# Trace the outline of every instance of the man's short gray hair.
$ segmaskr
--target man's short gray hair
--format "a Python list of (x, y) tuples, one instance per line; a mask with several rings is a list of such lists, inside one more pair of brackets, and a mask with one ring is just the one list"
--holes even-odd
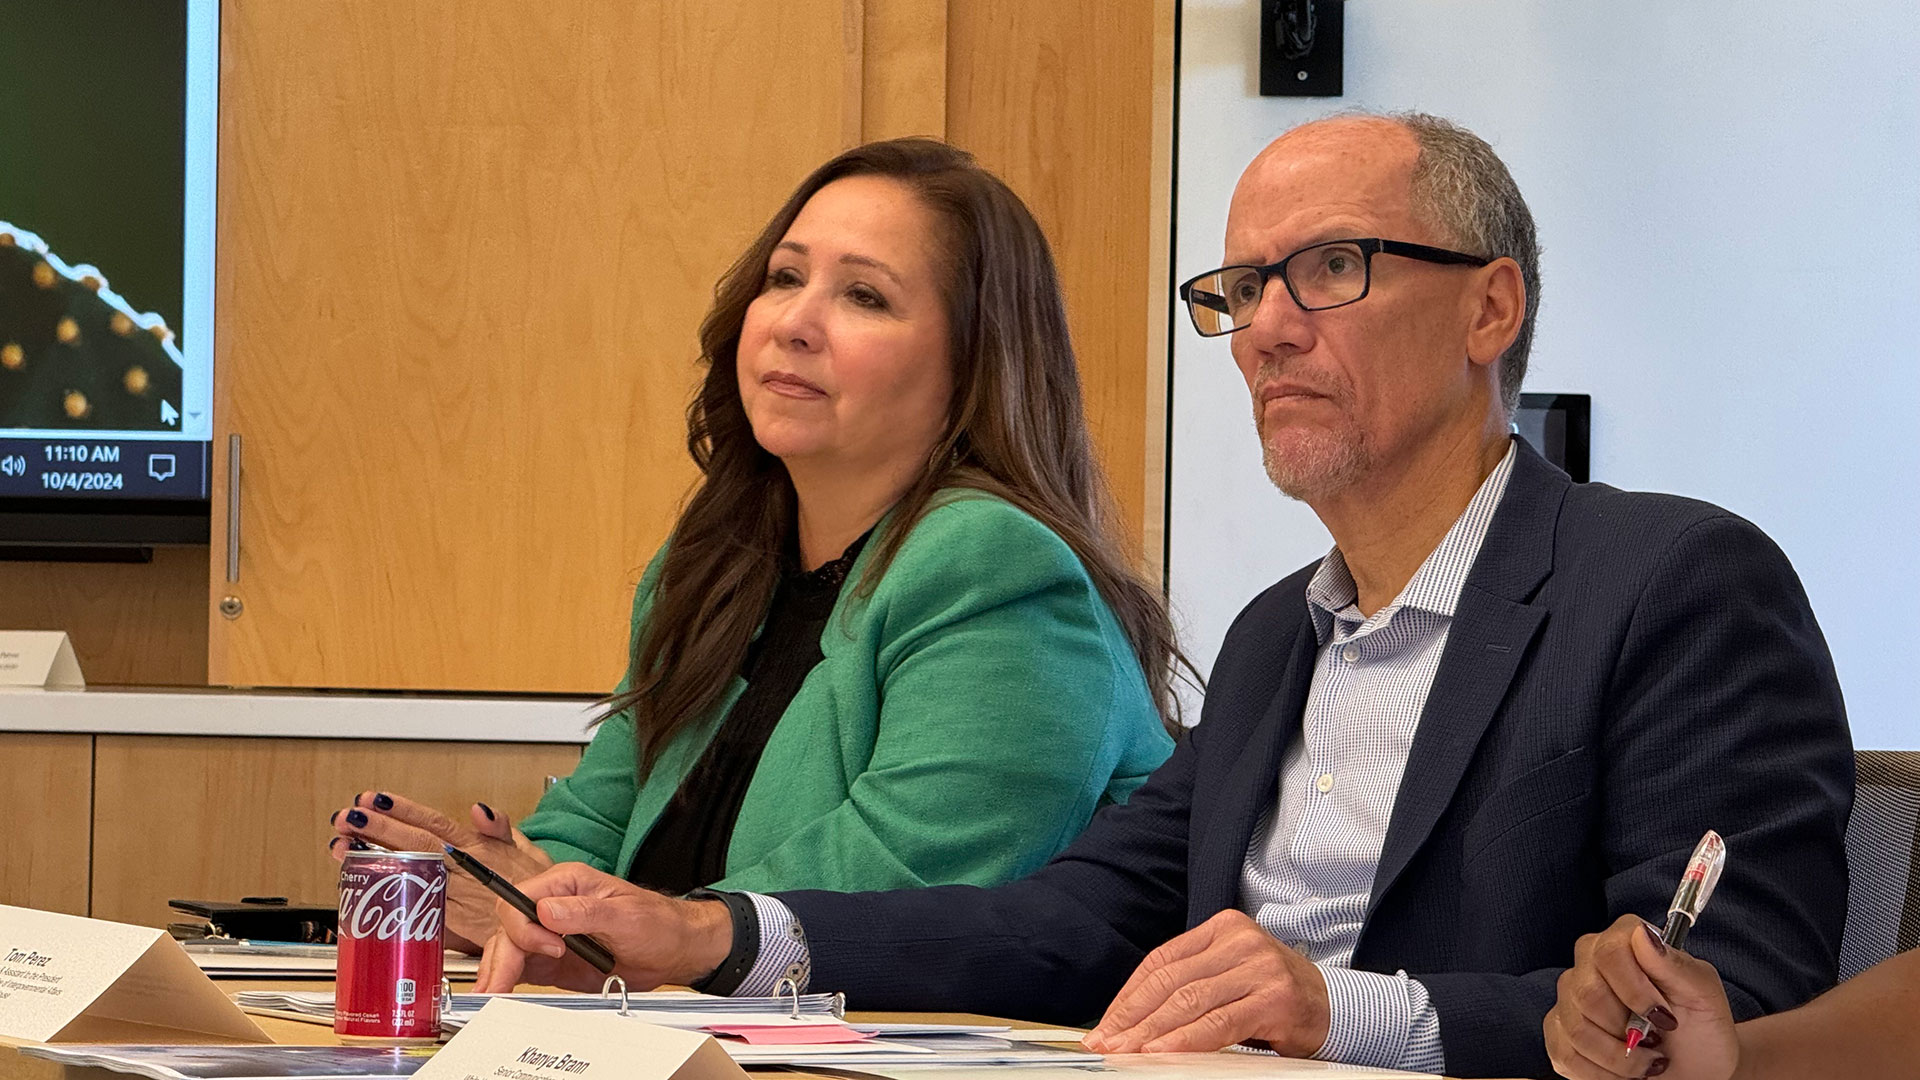
[(1445, 118), (1418, 112), (1399, 112), (1383, 116), (1406, 127), (1418, 141), (1419, 152), (1412, 178), (1413, 211), (1448, 234), (1448, 242), (1467, 252), (1489, 258), (1510, 257), (1520, 266), (1526, 295), (1524, 317), (1515, 340), (1500, 359), (1499, 383), (1502, 401), (1509, 415), (1516, 408), (1527, 367), (1539, 302), (1539, 252), (1533, 216), (1506, 166), (1487, 142), (1469, 130)]

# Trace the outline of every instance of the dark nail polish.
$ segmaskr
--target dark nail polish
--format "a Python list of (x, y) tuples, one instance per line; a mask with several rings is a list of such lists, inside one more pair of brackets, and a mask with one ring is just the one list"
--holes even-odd
[(365, 827), (368, 823), (368, 817), (363, 811), (356, 809), (348, 811), (346, 817), (347, 821), (351, 826), (358, 827)]
[(331, 825), (336, 823), (341, 811), (337, 810), (330, 815), (329, 824)]
[(1665, 955), (1667, 951), (1667, 946), (1658, 931), (1651, 924), (1643, 924), (1643, 928), (1653, 946), (1660, 955)]
[(349, 840), (349, 846), (350, 850), (361, 851), (371, 850), (370, 846), (364, 841), (357, 838)]
[(382, 811), (388, 811), (392, 809), (393, 805), (393, 800), (391, 796), (385, 793), (377, 793), (373, 798), (372, 803), (375, 809)]
[(1663, 1036), (1660, 1031), (1652, 1029), (1640, 1043), (1639, 1048), (1649, 1050), (1657, 1048), (1663, 1041)]
[(1669, 1032), (1674, 1031), (1678, 1024), (1677, 1018), (1665, 1006), (1655, 1006), (1646, 1015), (1648, 1020), (1661, 1030)]
[(330, 850), (339, 843), (343, 838), (339, 836), (335, 836), (329, 840), (328, 845)]
[(353, 806), (358, 807), (360, 803), (362, 796), (361, 794), (356, 794), (353, 802)]
[(1649, 1067), (1645, 1075), (1648, 1077), (1656, 1077), (1661, 1075), (1667, 1070), (1670, 1059), (1663, 1057), (1655, 1060)]
[(476, 804), (490, 821), (497, 819), (495, 813), (485, 802), (476, 803)]

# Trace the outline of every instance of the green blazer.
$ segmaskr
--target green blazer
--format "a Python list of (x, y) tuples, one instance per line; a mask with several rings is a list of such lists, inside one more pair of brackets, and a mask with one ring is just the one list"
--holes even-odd
[[(777, 723), (750, 785), (730, 842), (722, 888), (759, 891), (814, 889), (861, 891), (953, 883), (993, 884), (1034, 871), (1081, 832), (1098, 806), (1125, 799), (1172, 750), (1129, 642), (1076, 555), (1055, 532), (1001, 499), (958, 489), (945, 492), (905, 541), (870, 597), (859, 588), (878, 543), (869, 543), (856, 561), (820, 642), (824, 656)], [(521, 828), (551, 856), (621, 874), (746, 684), (737, 677), (719, 708), (668, 746), (645, 784), (636, 786), (633, 724), (624, 712), (602, 723), (574, 774), (551, 789)], [(662, 559), (656, 554), (636, 590), (632, 629), (640, 633)]]

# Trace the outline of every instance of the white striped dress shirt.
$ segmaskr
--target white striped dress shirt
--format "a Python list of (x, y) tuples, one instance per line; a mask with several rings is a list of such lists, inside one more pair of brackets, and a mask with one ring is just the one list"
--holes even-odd
[(1350, 1063), (1431, 1072), (1444, 1071), (1439, 1020), (1425, 987), (1402, 972), (1395, 976), (1350, 970), (1399, 784), (1465, 582), (1508, 481), (1515, 454), (1511, 448), (1393, 602), (1368, 617), (1357, 608), (1357, 586), (1339, 549), (1327, 554), (1307, 586), (1306, 598), (1319, 646), (1300, 732), (1282, 757), (1276, 805), (1263, 815), (1250, 844), (1241, 878), (1240, 906), (1270, 933), (1314, 962), (1328, 981), (1330, 1032), (1317, 1057)]

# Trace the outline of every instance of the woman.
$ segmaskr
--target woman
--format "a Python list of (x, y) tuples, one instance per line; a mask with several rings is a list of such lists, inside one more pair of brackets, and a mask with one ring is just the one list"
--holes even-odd
[[(1616, 1077), (1664, 1076), (1668, 1080), (1815, 1080), (1832, 1076), (1856, 1080), (1888, 1080), (1920, 1076), (1920, 951), (1902, 954), (1875, 966), (1798, 1009), (1735, 1024), (1727, 996), (1713, 965), (1661, 944), (1657, 932), (1635, 916), (1625, 916), (1604, 932), (1579, 939), (1575, 966), (1561, 978), (1558, 1001), (1543, 1024), (1549, 1053), (1556, 1070), (1571, 1080), (1605, 1080)], [(1629, 1010), (1648, 1016), (1655, 1026), (1640, 1048), (1627, 1054), (1624, 1038)]]
[[(421, 851), (454, 842), (517, 881), (559, 861), (577, 861), (658, 890), (876, 889), (1008, 880), (1039, 866), (1075, 836), (1100, 804), (1124, 799), (1172, 749), (1163, 723), (1176, 651), (1163, 599), (1128, 569), (1085, 422), (1058, 281), (1044, 236), (1019, 198), (962, 152), (928, 139), (875, 143), (843, 153), (806, 179), (721, 282), (700, 334), (706, 379), (689, 409), (688, 449), (705, 476), (636, 590), (630, 668), (576, 773), (549, 792), (519, 830), (481, 804), (461, 823), (388, 793), (366, 792), (334, 817), (336, 858), (357, 840)], [(486, 940), (494, 925), (492, 898), (456, 874), (447, 926), (466, 945)]]

